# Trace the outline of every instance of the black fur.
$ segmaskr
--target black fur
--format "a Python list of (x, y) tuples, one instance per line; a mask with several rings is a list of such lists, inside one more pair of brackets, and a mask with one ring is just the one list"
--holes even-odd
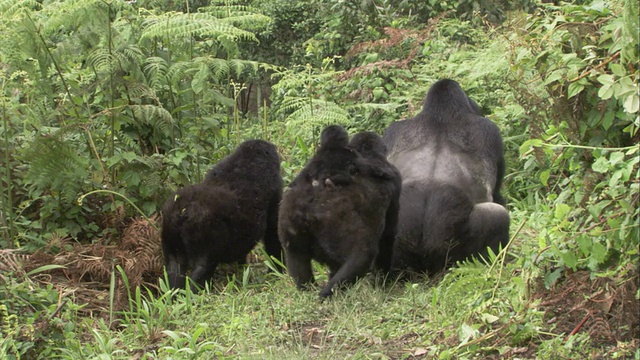
[(283, 182), (280, 173), (280, 161), (274, 145), (262, 140), (250, 140), (244, 142), (231, 154), (222, 160), (208, 172), (203, 183), (192, 185), (179, 190), (166, 201), (163, 208), (162, 247), (171, 288), (184, 288), (188, 270), (190, 279), (200, 286), (210, 279), (219, 263), (245, 262), (247, 255), (261, 238), (268, 254), (282, 261), (282, 250), (277, 234), (277, 217), (278, 205), (281, 199)]
[(341, 185), (347, 185), (353, 182), (353, 176), (361, 171), (358, 167), (359, 154), (349, 147), (349, 138), (348, 134), (341, 126), (335, 125), (331, 125), (322, 130), (320, 141), (320, 146), (310, 161), (296, 178), (289, 186), (294, 186), (301, 182), (315, 186), (323, 186), (327, 184), (332, 186)]
[(499, 245), (505, 245), (509, 238), (509, 215), (504, 206), (506, 202), (499, 192), (505, 169), (502, 138), (498, 128), (494, 123), (480, 115), (479, 107), (465, 93), (455, 81), (446, 79), (437, 82), (431, 87), (425, 99), (422, 111), (414, 118), (393, 123), (386, 131), (383, 138), (389, 149), (388, 160), (399, 169), (403, 179), (399, 217), (398, 233), (394, 249), (393, 267), (435, 273), (473, 254), (485, 255), (487, 246), (496, 251)]
[[(368, 272), (372, 265), (385, 270), (389, 269), (397, 218), (399, 189), (399, 172), (385, 160), (385, 153), (376, 153), (380, 149), (384, 150), (384, 145), (379, 136), (371, 133), (363, 136), (356, 135), (351, 144), (351, 148), (363, 150), (356, 162), (356, 167), (363, 166), (372, 172), (360, 172), (352, 176), (349, 184), (338, 186), (309, 186), (306, 181), (294, 181), (290, 187), (284, 194), (279, 213), (279, 233), (286, 256), (288, 272), (300, 289), (314, 282), (311, 264), (312, 259), (328, 265), (330, 272), (329, 281), (320, 293), (321, 297), (331, 296), (333, 287), (345, 283), (351, 283)], [(314, 161), (311, 161), (300, 174), (313, 172)], [(377, 173), (392, 174), (392, 179), (371, 175)], [(344, 169), (344, 164), (332, 162), (337, 168)], [(377, 140), (378, 145), (368, 146), (376, 141), (371, 139), (374, 135)], [(314, 158), (322, 156), (319, 150)], [(345, 162), (352, 160), (346, 157)]]

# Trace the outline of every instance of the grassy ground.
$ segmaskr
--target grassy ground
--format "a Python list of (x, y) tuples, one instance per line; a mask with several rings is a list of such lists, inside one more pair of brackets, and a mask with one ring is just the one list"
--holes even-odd
[[(0, 276), (1, 293), (5, 311), (0, 311), (4, 339), (0, 341), (0, 358), (12, 358), (19, 352), (26, 358), (206, 359), (217, 358), (270, 359), (400, 359), (405, 358), (438, 359), (515, 359), (638, 358), (637, 310), (637, 287), (634, 281), (621, 282), (617, 279), (591, 279), (588, 274), (566, 274), (549, 288), (544, 287), (540, 269), (531, 262), (536, 255), (533, 229), (524, 227), (515, 237), (507, 251), (494, 258), (490, 265), (477, 261), (468, 262), (432, 280), (415, 274), (404, 279), (387, 281), (372, 275), (351, 287), (339, 290), (333, 298), (320, 302), (317, 291), (299, 292), (287, 276), (271, 272), (258, 256), (248, 268), (223, 268), (211, 287), (198, 295), (182, 292), (171, 297), (163, 282), (141, 281), (142, 286), (131, 286), (124, 270), (134, 268), (113, 265), (107, 281), (96, 281), (97, 275), (86, 269), (83, 274), (70, 274), (68, 269), (80, 269), (69, 261), (64, 269), (48, 269), (26, 278), (22, 275)], [(324, 268), (316, 266), (317, 280), (321, 284), (327, 280)], [(524, 214), (515, 214), (514, 227), (524, 219)], [(108, 259), (114, 264), (127, 261)], [(60, 256), (46, 261), (54, 264)], [(39, 259), (35, 253), (30, 260)]]

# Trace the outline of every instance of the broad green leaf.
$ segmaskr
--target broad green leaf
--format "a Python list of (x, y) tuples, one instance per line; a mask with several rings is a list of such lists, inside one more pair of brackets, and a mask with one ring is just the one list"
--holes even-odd
[(587, 208), (590, 214), (594, 219), (598, 219), (602, 213), (604, 208), (610, 204), (612, 202), (609, 200), (605, 200), (603, 201), (597, 202), (593, 204), (588, 206)]
[(540, 179), (542, 183), (544, 186), (548, 186), (548, 180), (550, 176), (550, 170), (548, 169), (546, 170), (544, 170), (540, 175)]
[(482, 315), (481, 313), (481, 319), (486, 323), (491, 324), (499, 320), (499, 318), (498, 317), (487, 313), (483, 313)]
[(611, 126), (612, 125), (615, 118), (615, 113), (612, 111), (610, 111), (605, 113), (602, 119), (602, 127), (606, 130), (608, 130)]
[(620, 179), (623, 175), (623, 172), (620, 170), (616, 170), (618, 171), (614, 171), (609, 181), (609, 187), (613, 187), (617, 185), (619, 185)]
[(605, 260), (607, 253), (606, 247), (599, 242), (594, 242), (592, 247), (591, 250), (591, 257), (597, 260), (598, 263), (602, 263)]
[(570, 98), (578, 94), (584, 89), (584, 85), (578, 82), (574, 82), (570, 84), (568, 88), (568, 98)]
[(613, 74), (619, 77), (623, 77), (625, 74), (624, 68), (620, 64), (616, 63), (610, 63), (609, 66)]
[(122, 157), (129, 162), (131, 162), (136, 159), (137, 156), (136, 153), (132, 152), (124, 152), (123, 154), (122, 152)]
[(549, 289), (561, 276), (564, 271), (564, 268), (558, 268), (553, 271), (553, 272), (545, 274), (545, 277), (544, 282), (545, 288)]
[(575, 271), (576, 270), (577, 262), (577, 258), (574, 253), (570, 251), (566, 251), (561, 254), (562, 260), (564, 261), (565, 265)]
[(571, 209), (572, 208), (568, 205), (563, 203), (558, 203), (555, 207), (554, 215), (556, 219), (564, 219)]
[(632, 94), (626, 98), (623, 105), (625, 112), (632, 114), (637, 113), (640, 109), (640, 97), (636, 94)]
[(604, 157), (600, 157), (593, 163), (592, 168), (593, 170), (600, 173), (604, 173), (608, 172), (609, 168), (609, 160)]
[(597, 81), (604, 85), (610, 85), (614, 83), (615, 81), (614, 77), (612, 75), (608, 74), (605, 74), (598, 76)]
[(531, 148), (536, 147), (542, 146), (543, 142), (543, 140), (539, 139), (531, 139), (526, 141), (521, 145), (519, 149), (520, 155), (521, 156), (531, 150)]
[(612, 164), (610, 165), (615, 165), (622, 161), (624, 158), (624, 153), (620, 152), (621, 151), (617, 151), (610, 154), (609, 161)]
[(580, 250), (583, 256), (587, 256), (590, 252), (590, 250), (592, 246), (592, 242), (591, 238), (585, 235), (581, 235), (576, 238), (576, 242), (578, 243), (578, 247)]
[(604, 84), (598, 91), (598, 95), (601, 99), (606, 100), (612, 97), (614, 92), (614, 90), (611, 84)]

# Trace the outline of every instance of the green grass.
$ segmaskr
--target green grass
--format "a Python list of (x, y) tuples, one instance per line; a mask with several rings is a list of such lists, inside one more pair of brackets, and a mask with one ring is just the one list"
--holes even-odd
[[(431, 279), (416, 275), (402, 281), (387, 281), (372, 275), (347, 288), (339, 289), (333, 297), (322, 302), (318, 298), (319, 288), (311, 291), (298, 291), (287, 275), (270, 272), (264, 264), (254, 264), (216, 282), (199, 294), (182, 291), (170, 291), (161, 279), (159, 292), (138, 288), (130, 297), (127, 311), (114, 313), (113, 318), (78, 316), (79, 304), (70, 303), (55, 315), (57, 289), (42, 289), (41, 301), (51, 303), (41, 315), (59, 320), (60, 331), (40, 331), (35, 325), (31, 345), (37, 342), (39, 358), (88, 359), (199, 359), (226, 358), (259, 359), (392, 359), (413, 358), (464, 359), (511, 358), (570, 359), (608, 351), (590, 347), (588, 334), (581, 333), (565, 342), (566, 334), (554, 333), (554, 325), (548, 323), (533, 295), (539, 272), (529, 261), (536, 253), (531, 229), (517, 233), (505, 256), (492, 256), (493, 262), (470, 261), (452, 269), (441, 278)], [(10, 322), (0, 311), (0, 322), (7, 339), (0, 341), (0, 358), (15, 358), (16, 353), (30, 346), (24, 333), (8, 331)], [(3, 299), (11, 288), (25, 290), (20, 296), (28, 298), (24, 284), (38, 285), (33, 282), (16, 281), (4, 283), (1, 293)], [(324, 268), (316, 264), (317, 279), (321, 284), (327, 280)], [(514, 212), (514, 224), (522, 223), (527, 214)], [(634, 349), (622, 350), (620, 358), (632, 358)], [(27, 359), (34, 355), (33, 351), (22, 351)]]

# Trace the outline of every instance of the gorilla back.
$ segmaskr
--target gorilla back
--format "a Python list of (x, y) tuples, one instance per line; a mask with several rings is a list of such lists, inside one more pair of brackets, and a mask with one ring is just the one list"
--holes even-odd
[(454, 80), (444, 79), (433, 84), (426, 97), (422, 111), (412, 119), (393, 123), (386, 131), (383, 138), (389, 150), (388, 160), (399, 169), (403, 179), (400, 206), (398, 234), (394, 250), (394, 267), (434, 273), (474, 254), (485, 254), (487, 246), (494, 250), (508, 242), (509, 215), (504, 207), (505, 201), (499, 192), (505, 169), (502, 138), (496, 124), (481, 116), (477, 104), (470, 99)]
[(247, 255), (259, 240), (263, 239), (267, 254), (282, 260), (282, 250), (277, 235), (277, 212), (282, 192), (282, 179), (280, 175), (280, 161), (274, 145), (262, 140), (250, 140), (244, 142), (231, 154), (222, 160), (208, 172), (203, 183), (189, 186), (179, 190), (165, 202), (163, 209), (162, 245), (169, 282), (172, 288), (184, 288), (187, 271), (191, 271), (189, 276), (194, 283), (201, 285), (212, 276), (217, 264), (235, 262), (244, 263)]
[[(355, 161), (356, 168), (367, 169), (351, 176), (349, 182), (341, 185), (313, 186), (306, 181), (295, 180), (284, 194), (279, 211), (279, 233), (286, 255), (287, 271), (300, 289), (314, 282), (311, 263), (312, 258), (330, 267), (329, 281), (320, 293), (321, 297), (331, 296), (333, 286), (354, 281), (368, 272), (372, 265), (384, 271), (389, 271), (396, 228), (400, 179), (397, 171), (385, 158), (385, 147), (379, 136), (372, 133), (362, 133), (355, 136), (349, 145), (356, 151), (361, 151)], [(298, 176), (314, 172), (317, 165), (327, 166), (327, 173), (346, 168), (340, 161), (347, 163), (354, 161), (350, 156), (336, 158), (329, 162), (317, 161), (332, 154), (319, 151)]]

